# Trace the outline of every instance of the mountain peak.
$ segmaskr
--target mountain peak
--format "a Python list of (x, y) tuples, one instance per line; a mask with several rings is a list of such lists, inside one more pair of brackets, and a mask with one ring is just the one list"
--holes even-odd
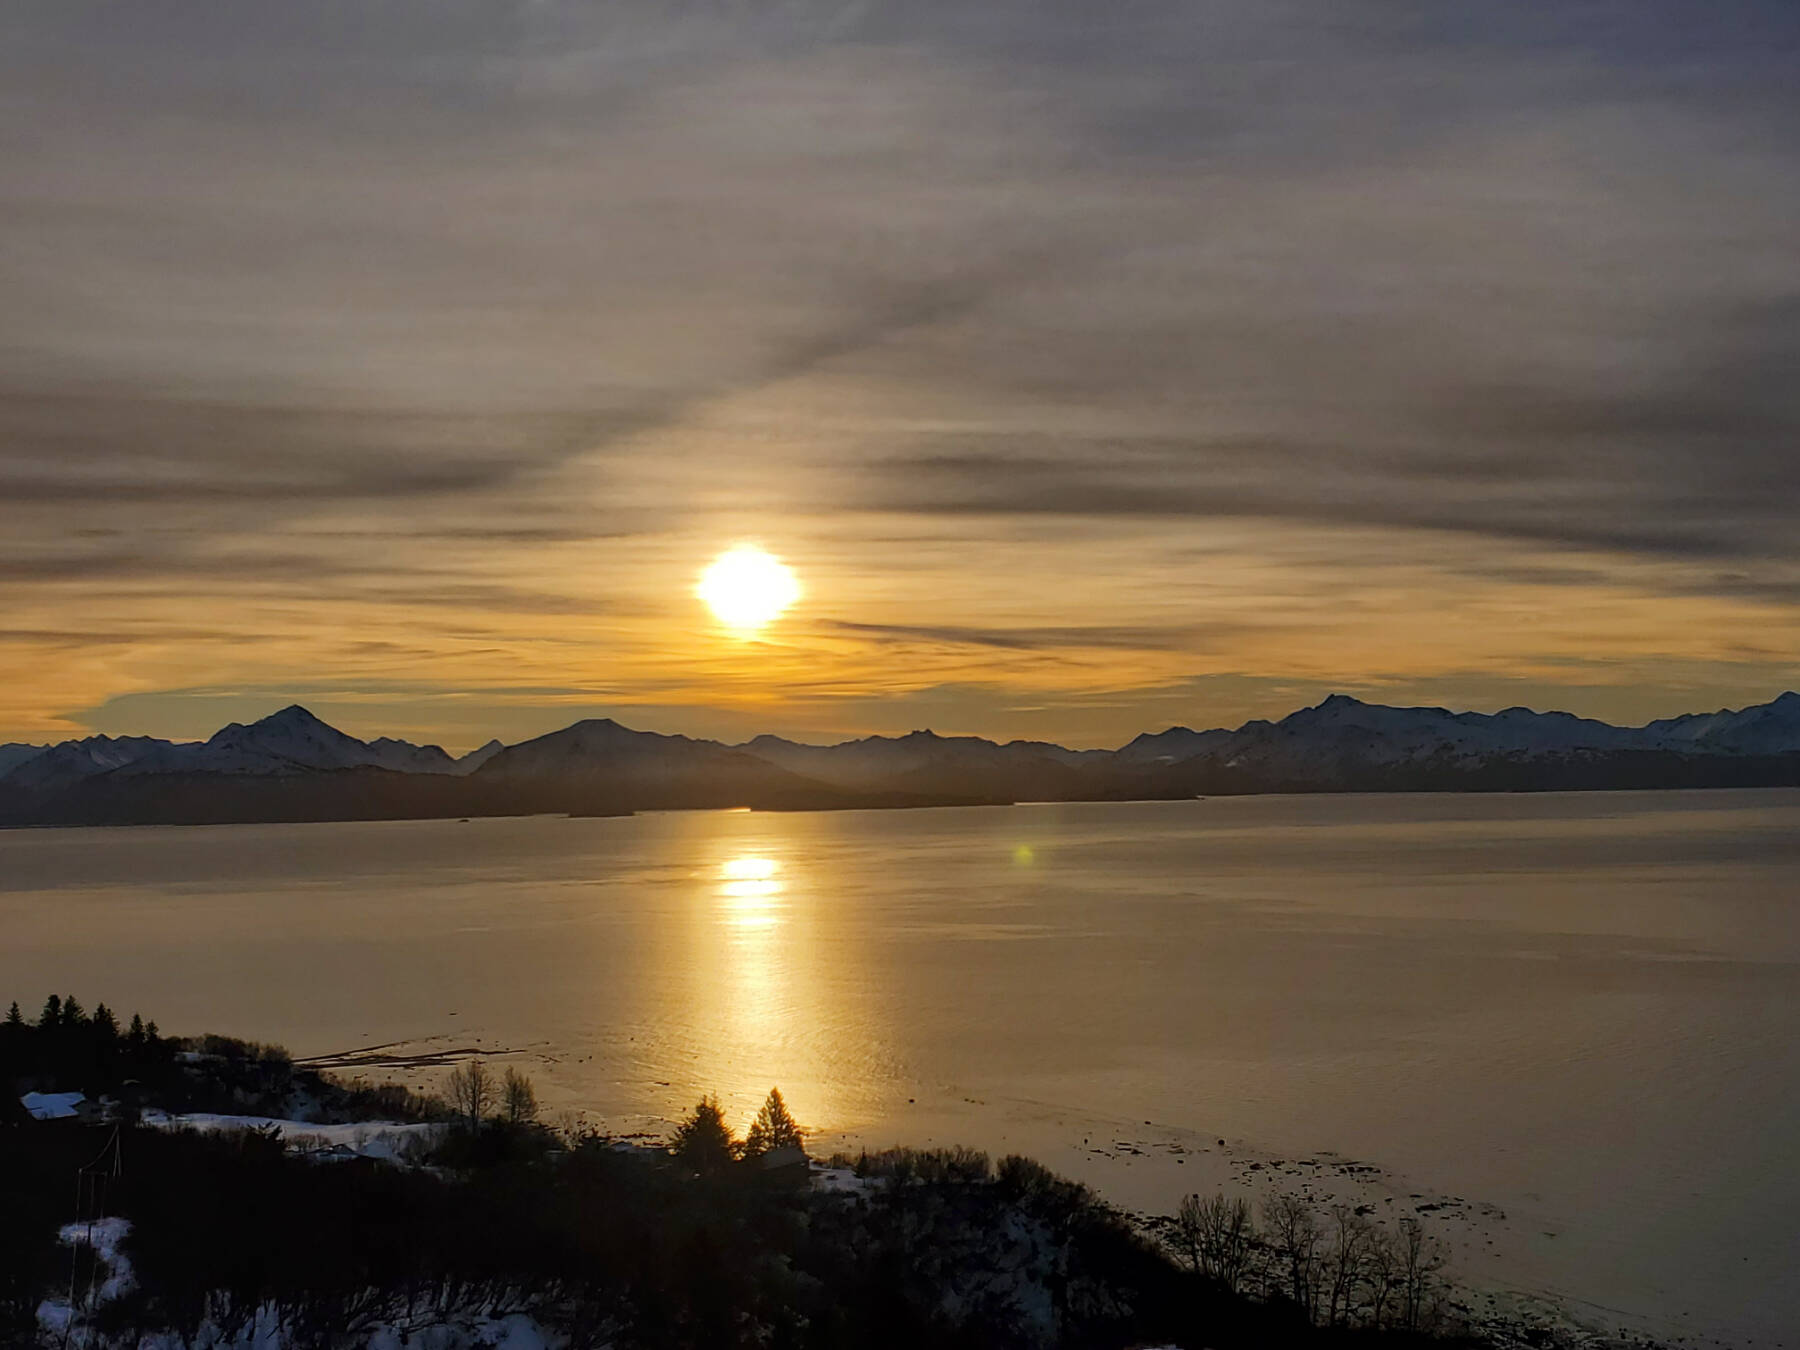
[(302, 705), (295, 703), (249, 723), (232, 722), (215, 733), (210, 740), (216, 742), (221, 740), (234, 741), (249, 733), (276, 732), (304, 732), (322, 729), (338, 735), (342, 735)]
[(329, 726), (307, 708), (295, 702), (261, 719), (253, 725), (264, 726)]

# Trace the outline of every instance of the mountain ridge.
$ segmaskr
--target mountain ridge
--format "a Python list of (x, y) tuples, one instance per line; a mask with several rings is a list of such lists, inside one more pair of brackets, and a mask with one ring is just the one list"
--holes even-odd
[(1200, 731), (1180, 725), (1142, 734), (1116, 749), (1069, 749), (1051, 742), (940, 735), (930, 729), (816, 745), (767, 734), (737, 744), (630, 728), (611, 718), (590, 718), (507, 747), (494, 739), (464, 756), (390, 737), (364, 741), (340, 731), (296, 703), (251, 723), (230, 723), (203, 742), (98, 735), (41, 747), (8, 745), (0, 762), (0, 824), (179, 823), (249, 819), (350, 819), (539, 813), (620, 814), (641, 810), (749, 806), (771, 810), (1183, 797), (1262, 792), (1453, 791), (1800, 785), (1800, 693), (1789, 691), (1766, 703), (1659, 719), (1636, 728), (1516, 706), (1493, 713), (1376, 704), (1338, 693), (1280, 718)]

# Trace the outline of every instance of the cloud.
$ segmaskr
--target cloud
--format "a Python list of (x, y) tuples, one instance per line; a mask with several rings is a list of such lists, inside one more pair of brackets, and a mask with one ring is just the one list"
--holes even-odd
[[(1760, 606), (1778, 646), (1800, 583), (1800, 401), (1790, 376), (1800, 355), (1800, 100), (1791, 87), (1800, 11), (1765, 0), (1694, 9), (1675, 0), (1539, 0), (1477, 9), (1385, 0), (1225, 0), (1219, 4), (804, 3), (757, 7), (393, 1), (355, 15), (322, 5), (67, 4), (13, 7), (0, 22), (0, 595), (21, 631), (161, 632), (171, 648), (224, 612), (290, 656), (410, 677), (478, 640), (561, 688), (580, 619), (594, 622), (587, 660), (640, 690), (735, 677), (694, 653), (680, 608), (695, 559), (729, 537), (766, 537), (812, 556), (839, 643), (791, 678), (865, 687), (875, 648), (935, 643), (943, 662), (993, 656), (1021, 691), (1147, 652), (1137, 688), (1274, 626), (1350, 653), (1334, 632), (1349, 593), (1401, 628), (1449, 595), (1517, 619), (1512, 650), (1422, 651), (1445, 672), (1500, 658), (1526, 668), (1579, 642), (1540, 623), (1550, 592), (1660, 597), (1632, 610), (1638, 660), (1654, 664), (1702, 597), (1719, 632)], [(47, 683), (13, 695), (44, 714), (47, 687), (87, 681), (93, 698), (171, 680), (122, 656), (49, 669), (22, 640), (0, 638), (0, 662)], [(339, 630), (379, 622), (386, 648), (347, 651)], [(1257, 559), (1190, 553), (1215, 537), (1255, 542)]]

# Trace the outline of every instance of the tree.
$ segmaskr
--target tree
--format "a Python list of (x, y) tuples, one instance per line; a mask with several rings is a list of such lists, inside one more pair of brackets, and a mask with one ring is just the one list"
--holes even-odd
[(1369, 1325), (1377, 1332), (1387, 1326), (1387, 1314), (1399, 1284), (1402, 1269), (1401, 1246), (1389, 1229), (1372, 1226), (1365, 1263), (1365, 1277), (1368, 1293)]
[(142, 1053), (147, 1043), (147, 1033), (141, 1014), (134, 1013), (127, 1034), (127, 1044), (129, 1052), (134, 1056)]
[(1232, 1293), (1240, 1292), (1248, 1267), (1255, 1239), (1248, 1202), (1242, 1198), (1228, 1200), (1220, 1193), (1204, 1201), (1197, 1195), (1189, 1195), (1182, 1200), (1175, 1222), (1176, 1247), (1195, 1273), (1215, 1281)]
[(102, 1040), (109, 1041), (116, 1039), (119, 1033), (115, 1014), (103, 1003), (98, 1003), (92, 1018), (93, 1028)]
[(726, 1122), (717, 1099), (709, 1096), (702, 1099), (696, 1106), (692, 1115), (677, 1127), (670, 1152), (690, 1168), (703, 1175), (715, 1174), (728, 1168), (739, 1154), (739, 1148)]
[(52, 994), (47, 998), (38, 1021), (38, 1028), (45, 1030), (50, 1030), (60, 1026), (62, 1019), (62, 1003), (59, 996)]
[(75, 1027), (83, 1025), (87, 1019), (85, 1011), (73, 995), (65, 997), (62, 1003), (62, 1024), (66, 1026)]
[(773, 1088), (751, 1126), (743, 1147), (743, 1153), (746, 1158), (758, 1158), (777, 1149), (788, 1148), (804, 1150), (803, 1133), (786, 1107), (778, 1088)]
[(505, 1072), (502, 1089), (503, 1114), (508, 1122), (514, 1125), (523, 1125), (537, 1119), (538, 1105), (533, 1084), (530, 1078), (509, 1066)]
[(1290, 1193), (1270, 1196), (1264, 1203), (1263, 1212), (1270, 1246), (1286, 1277), (1285, 1293), (1309, 1320), (1313, 1317), (1317, 1307), (1321, 1270), (1320, 1249), (1322, 1233), (1310, 1201)]
[(24, 1023), (18, 1003), (15, 999), (10, 1006), (3, 1025), (10, 1029), (23, 1028)]
[(1426, 1330), (1435, 1310), (1435, 1275), (1446, 1263), (1438, 1243), (1427, 1238), (1419, 1219), (1409, 1217), (1401, 1220), (1398, 1247), (1398, 1290), (1400, 1325), (1408, 1331)]
[(451, 1105), (460, 1114), (471, 1131), (477, 1131), (495, 1102), (496, 1085), (492, 1076), (480, 1060), (475, 1060), (452, 1071), (448, 1083), (448, 1094)]
[(1332, 1206), (1329, 1212), (1333, 1224), (1334, 1244), (1325, 1262), (1327, 1302), (1325, 1320), (1328, 1326), (1336, 1327), (1350, 1317), (1357, 1287), (1366, 1279), (1372, 1240), (1372, 1227), (1353, 1206), (1341, 1201)]

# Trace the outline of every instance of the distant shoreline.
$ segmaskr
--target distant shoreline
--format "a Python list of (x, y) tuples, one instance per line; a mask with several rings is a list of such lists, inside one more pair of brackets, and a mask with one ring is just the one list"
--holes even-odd
[(208, 815), (191, 817), (159, 816), (130, 819), (0, 819), (0, 831), (175, 828), (214, 828), (224, 826), (385, 823), (546, 819), (588, 820), (702, 812), (776, 814), (845, 814), (897, 811), (1030, 808), (1072, 805), (1144, 805), (1244, 798), (1379, 797), (1479, 798), (1484, 797), (1633, 794), (1700, 792), (1767, 792), (1800, 791), (1800, 782), (1659, 783), (1495, 788), (1295, 788), (1248, 789), (1187, 795), (1070, 797), (1013, 801), (952, 799), (873, 803), (855, 800), (787, 805), (668, 805), (612, 809), (481, 809), (424, 813)]

